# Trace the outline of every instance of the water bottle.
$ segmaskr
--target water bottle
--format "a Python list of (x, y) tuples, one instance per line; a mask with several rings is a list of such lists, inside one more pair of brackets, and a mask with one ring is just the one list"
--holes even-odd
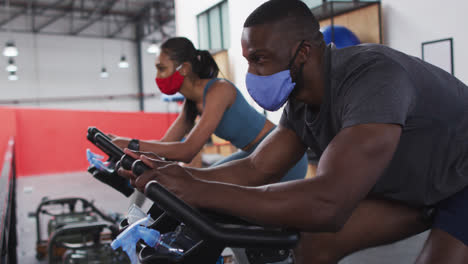
[(217, 260), (216, 264), (224, 264), (224, 257), (223, 256), (219, 256), (218, 260)]
[(161, 235), (158, 231), (147, 227), (150, 220), (149, 214), (148, 217), (140, 219), (129, 226), (121, 233), (117, 237), (111, 244), (112, 249), (122, 248), (126, 253), (131, 261), (132, 264), (138, 264), (138, 259), (136, 249), (136, 244), (141, 238), (147, 245), (156, 249), (162, 254), (171, 254), (182, 255), (184, 252), (184, 248), (178, 248), (178, 243), (184, 242), (183, 237), (179, 238), (177, 232), (172, 232)]
[(169, 232), (161, 235), (158, 241), (154, 247), (157, 251), (163, 254), (171, 254), (184, 255), (185, 251), (193, 247), (198, 241), (194, 239), (185, 232), (185, 227), (182, 223), (173, 232)]
[(115, 250), (120, 247), (126, 252), (130, 259), (132, 264), (138, 264), (138, 259), (136, 251), (136, 243), (141, 239), (149, 246), (153, 248), (161, 255), (172, 255), (179, 256), (183, 255), (185, 251), (193, 247), (197, 241), (191, 238), (185, 231), (183, 225), (178, 226), (175, 231), (162, 234), (158, 231), (147, 227), (151, 219), (149, 215), (135, 222), (128, 227), (121, 233), (117, 237), (111, 244), (111, 247)]

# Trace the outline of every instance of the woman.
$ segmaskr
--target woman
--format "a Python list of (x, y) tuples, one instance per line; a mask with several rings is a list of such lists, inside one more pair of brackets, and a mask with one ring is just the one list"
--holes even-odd
[[(155, 64), (157, 71), (156, 83), (162, 93), (170, 95), (179, 92), (186, 98), (181, 113), (167, 131), (161, 140), (134, 140), (114, 136), (113, 142), (122, 148), (127, 147), (145, 152), (152, 152), (168, 159), (189, 163), (203, 147), (213, 133), (219, 137), (229, 141), (241, 150), (214, 164), (216, 165), (233, 160), (244, 158), (254, 151), (258, 144), (276, 127), (268, 120), (247, 103), (239, 90), (230, 82), (224, 79), (218, 79), (219, 68), (213, 58), (208, 51), (196, 50), (191, 41), (186, 38), (179, 37), (169, 39), (162, 44), (160, 53)], [(305, 177), (307, 170), (307, 160), (306, 155), (283, 177), (282, 181), (288, 180), (301, 179)], [(195, 124), (196, 116), (200, 116), (199, 121)], [(184, 142), (180, 141), (185, 137)]]

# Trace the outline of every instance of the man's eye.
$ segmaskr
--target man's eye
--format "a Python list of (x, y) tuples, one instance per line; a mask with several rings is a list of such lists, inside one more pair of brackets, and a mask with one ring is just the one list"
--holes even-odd
[(251, 62), (258, 64), (258, 63), (262, 63), (264, 60), (264, 58), (260, 56), (256, 56), (251, 58)]

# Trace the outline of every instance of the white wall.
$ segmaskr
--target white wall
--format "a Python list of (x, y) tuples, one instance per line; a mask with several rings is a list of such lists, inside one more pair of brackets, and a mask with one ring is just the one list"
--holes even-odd
[[(24, 34), (16, 33), (12, 35), (0, 31), (0, 43), (2, 51), (6, 41), (13, 37), (19, 50), (19, 56), (14, 58), (19, 68), (17, 74), (20, 80), (13, 82), (7, 80), (8, 73), (4, 70), (7, 64), (7, 58), (0, 56), (0, 100), (37, 100), (20, 106), (75, 109), (124, 111), (139, 111), (139, 101), (135, 98), (125, 98), (56, 102), (41, 102), (40, 98), (106, 96), (114, 96), (138, 93), (138, 83), (136, 47), (134, 42), (128, 41), (78, 37)], [(159, 93), (154, 81), (155, 72), (154, 65), (154, 55), (146, 53), (147, 43), (142, 43), (143, 80), (144, 93)], [(178, 107), (161, 102), (159, 96), (145, 100), (145, 110), (158, 112), (177, 111)], [(117, 65), (123, 52), (131, 66), (127, 69), (121, 69)], [(100, 78), (99, 73), (104, 63), (110, 76), (106, 79)]]
[(421, 58), (421, 43), (423, 42), (452, 37), (454, 50), (454, 70), (455, 76), (468, 85), (468, 52), (466, 48), (468, 45), (468, 36), (467, 32), (468, 18), (466, 12), (468, 9), (468, 1), (460, 0), (413, 0), (409, 1), (401, 0), (382, 0), (382, 12), (384, 32), (384, 42), (391, 47), (409, 54)]

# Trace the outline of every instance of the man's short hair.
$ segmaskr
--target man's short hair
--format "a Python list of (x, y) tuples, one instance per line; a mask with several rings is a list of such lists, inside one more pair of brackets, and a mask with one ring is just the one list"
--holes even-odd
[(295, 34), (298, 38), (305, 37), (309, 40), (317, 43), (321, 45), (323, 42), (323, 37), (320, 31), (320, 27), (318, 22), (310, 10), (305, 3), (299, 0), (271, 0), (264, 3), (253, 11), (247, 18), (244, 24), (244, 27), (248, 27), (279, 22), (285, 22), (285, 29), (290, 33)]

